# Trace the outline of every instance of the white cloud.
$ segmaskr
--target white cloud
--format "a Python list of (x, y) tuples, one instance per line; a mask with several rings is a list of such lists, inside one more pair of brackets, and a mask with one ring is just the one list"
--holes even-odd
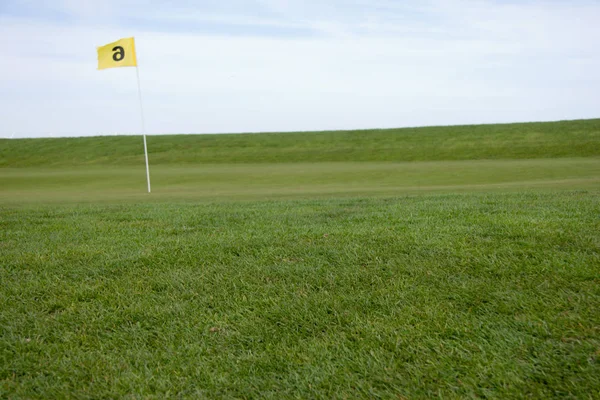
[[(81, 135), (136, 132), (139, 128), (137, 89), (133, 68), (96, 72), (95, 46), (126, 36), (136, 35), (149, 132), (156, 133), (337, 129), (537, 120), (596, 117), (598, 113), (600, 28), (596, 22), (600, 6), (592, 3), (547, 3), (538, 2), (503, 4), (490, 1), (437, 0), (403, 3), (385, 0), (336, 2), (262, 0), (247, 7), (248, 2), (203, 3), (180, 1), (177, 7), (165, 8), (164, 2), (64, 0), (52, 3), (54, 10), (70, 16), (68, 22), (0, 15), (0, 45), (5, 51), (0, 66), (0, 136), (49, 135)], [(257, 34), (249, 27), (247, 35), (225, 35), (227, 28), (235, 25), (268, 28)], [(214, 34), (193, 29), (207, 23), (224, 25)], [(281, 35), (280, 29), (300, 29), (314, 34)], [(124, 20), (135, 17), (139, 24), (133, 28), (122, 25)], [(174, 23), (181, 23), (186, 29), (171, 29)]]

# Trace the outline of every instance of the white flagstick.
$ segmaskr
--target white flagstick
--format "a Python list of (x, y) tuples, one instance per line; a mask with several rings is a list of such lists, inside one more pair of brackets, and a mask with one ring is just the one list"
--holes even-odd
[(149, 170), (148, 152), (147, 151), (146, 136), (145, 123), (142, 100), (141, 89), (139, 74), (139, 69), (136, 65), (136, 73), (137, 77), (138, 89), (140, 108), (142, 128), (143, 139), (144, 145), (145, 158), (147, 178), (148, 192), (151, 193), (150, 175)]

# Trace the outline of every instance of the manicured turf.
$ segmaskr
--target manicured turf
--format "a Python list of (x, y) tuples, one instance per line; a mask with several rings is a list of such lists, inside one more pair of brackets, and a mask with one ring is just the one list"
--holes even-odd
[(0, 141), (0, 398), (466, 398), (600, 398), (600, 120), (568, 122), (375, 131), (207, 136), (150, 137), (153, 194), (145, 194), (145, 174), (139, 137)]
[(552, 189), (592, 189), (600, 187), (600, 157), (594, 158), (537, 159), (525, 160), (483, 160), (391, 163), (351, 163), (253, 164), (239, 165), (223, 164), (187, 166), (153, 166), (152, 171), (153, 192), (151, 196), (147, 195), (144, 166), (131, 167), (9, 168), (0, 169), (0, 202), (9, 203), (53, 202), (160, 201), (203, 200), (224, 201), (248, 199), (306, 198), (338, 196), (385, 196), (429, 192)]
[(188, 203), (55, 206), (4, 208), (0, 214), (2, 268), (0, 274), (0, 397), (45, 398), (115, 398), (129, 396), (164, 398), (168, 396), (260, 398), (430, 397), (597, 397), (600, 393), (600, 200), (597, 192), (566, 192), (539, 194), (486, 194), (436, 195), (390, 198), (195, 204)]

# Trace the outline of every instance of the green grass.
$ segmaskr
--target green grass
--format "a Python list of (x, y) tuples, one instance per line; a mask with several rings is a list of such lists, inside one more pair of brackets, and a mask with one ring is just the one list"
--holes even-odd
[[(261, 163), (353, 162), (383, 162), (546, 158), (600, 156), (600, 119), (574, 121), (516, 124), (415, 128), (380, 130), (295, 133), (277, 133), (222, 135), (176, 135), (147, 137), (151, 165)], [(143, 164), (143, 151), (141, 137), (137, 136), (86, 138), (0, 140), (0, 167), (118, 165), (134, 166)]]
[(1, 209), (0, 368), (0, 397), (22, 398), (215, 397), (255, 398), (436, 397), (548, 398), (552, 397), (597, 398), (600, 393), (600, 204), (598, 192), (566, 191), (553, 193), (433, 195), (382, 199), (344, 199), (227, 203), (179, 203), (19, 207)]
[(154, 193), (145, 194), (145, 174), (140, 137), (65, 139), (0, 140), (0, 398), (501, 398), (600, 398), (600, 124), (600, 120), (546, 123), (345, 132), (149, 137)]
[(158, 165), (152, 167), (153, 194), (149, 196), (146, 192), (145, 170), (143, 164), (137, 167), (25, 168), (0, 169), (0, 202), (11, 203), (61, 202), (150, 201), (210, 201), (353, 196), (384, 196), (431, 192), (550, 189), (592, 189), (600, 187), (600, 157), (584, 158), (509, 160), (485, 160), (385, 163), (360, 163), (354, 162), (322, 163), (250, 164), (221, 164), (185, 166)]

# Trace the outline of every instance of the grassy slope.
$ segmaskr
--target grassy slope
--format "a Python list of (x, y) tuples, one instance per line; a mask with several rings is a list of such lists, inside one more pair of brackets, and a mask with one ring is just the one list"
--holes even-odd
[(6, 204), (46, 201), (140, 201), (144, 200), (256, 199), (288, 197), (391, 195), (425, 191), (508, 190), (533, 188), (592, 189), (600, 184), (600, 119), (546, 123), (445, 127), (366, 131), (265, 134), (164, 136), (149, 137), (154, 195), (149, 199), (145, 194), (145, 171), (140, 137), (110, 137), (59, 139), (8, 140), (0, 141), (0, 201)]
[[(583, 157), (600, 155), (600, 119), (542, 123), (397, 129), (387, 130), (322, 132), (269, 134), (209, 135), (152, 136), (148, 138), (149, 151), (152, 165), (174, 164), (253, 163), (278, 163), (343, 161), (347, 162), (362, 161), (384, 162), (460, 160)], [(0, 140), (0, 167), (103, 165), (139, 165), (144, 162), (140, 137), (130, 136), (126, 137), (107, 137), (62, 139)]]

